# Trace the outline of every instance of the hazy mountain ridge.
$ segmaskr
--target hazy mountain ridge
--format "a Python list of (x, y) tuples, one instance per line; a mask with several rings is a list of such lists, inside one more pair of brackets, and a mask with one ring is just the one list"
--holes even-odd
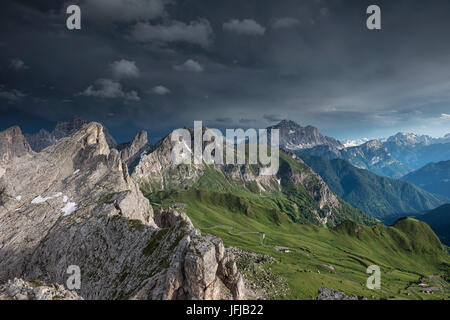
[(336, 144), (337, 139), (326, 137), (320, 134), (316, 128), (308, 126), (310, 135), (301, 134), (296, 136), (289, 132), (295, 132), (291, 128), (302, 127), (292, 121), (284, 120), (276, 125), (267, 129), (276, 128), (280, 129), (280, 145), (281, 147), (292, 151), (299, 155), (304, 154), (332, 159), (343, 159), (348, 161), (353, 165), (359, 168), (368, 170), (376, 174), (393, 178), (400, 178), (415, 169), (417, 169), (431, 162), (436, 162), (450, 159), (450, 133), (441, 138), (432, 138), (431, 136), (408, 133), (399, 133), (385, 139), (375, 139), (367, 141), (351, 141), (344, 144), (339, 142)]
[(418, 186), (430, 192), (444, 196), (450, 199), (450, 160), (448, 161), (443, 161), (436, 163), (430, 163), (425, 166), (402, 177), (402, 181), (403, 180), (413, 183)]
[(425, 222), (430, 225), (435, 232), (440, 238), (442, 242), (449, 246), (450, 244), (450, 204), (447, 204), (427, 212), (423, 215), (418, 216), (417, 218)]
[(322, 136), (316, 128), (308, 126), (309, 135), (301, 134), (290, 134), (290, 132), (295, 132), (292, 128), (303, 128), (292, 121), (283, 120), (278, 125), (266, 128), (269, 130), (273, 128), (280, 129), (280, 147), (290, 150), (299, 155), (305, 154), (333, 159), (339, 158), (347, 160), (356, 167), (369, 170), (377, 174), (392, 177), (400, 177), (411, 171), (400, 162), (393, 158), (386, 148), (377, 140), (371, 140), (356, 146), (346, 147), (336, 139)]
[(353, 166), (345, 160), (337, 159), (332, 160), (324, 158), (303, 155), (302, 159), (321, 176), (332, 190), (350, 204), (355, 207), (378, 218), (382, 218), (387, 215), (396, 215), (403, 214), (407, 215), (435, 208), (445, 202), (444, 197), (440, 197), (427, 192), (412, 184), (399, 180), (375, 175), (369, 171), (357, 168)]
[(390, 142), (383, 143), (389, 151), (397, 159), (413, 170), (416, 170), (430, 163), (435, 162), (450, 160), (450, 143), (446, 142), (442, 143), (422, 144), (410, 145), (397, 144)]

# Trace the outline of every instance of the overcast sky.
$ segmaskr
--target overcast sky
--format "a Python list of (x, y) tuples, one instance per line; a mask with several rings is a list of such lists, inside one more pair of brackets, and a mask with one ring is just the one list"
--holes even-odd
[[(140, 129), (148, 130), (153, 141), (175, 128), (193, 125), (193, 120), (203, 120), (205, 125), (218, 128), (249, 127), (264, 128), (286, 118), (304, 125), (314, 125), (323, 133), (341, 139), (388, 136), (400, 131), (421, 133), (439, 136), (450, 132), (450, 2), (409, 0), (370, 1), (358, 0), (124, 0), (36, 1), (16, 1), (2, 0), (0, 6), (0, 130), (18, 123), (26, 133), (42, 128), (52, 129), (55, 121), (68, 119), (75, 115), (104, 123), (119, 141), (129, 140)], [(366, 10), (369, 4), (378, 4), (382, 11), (382, 31), (371, 31), (366, 28)], [(79, 4), (82, 12), (82, 30), (71, 31), (66, 28), (66, 7), (71, 4)]]

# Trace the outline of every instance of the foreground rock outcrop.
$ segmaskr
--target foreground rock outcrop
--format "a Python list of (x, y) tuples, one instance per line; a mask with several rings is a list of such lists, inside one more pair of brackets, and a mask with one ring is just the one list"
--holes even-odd
[(6, 284), (0, 286), (0, 300), (82, 300), (75, 291), (66, 290), (62, 285), (47, 285), (37, 281), (28, 282), (21, 279), (14, 278), (13, 280), (9, 280)]
[(318, 296), (315, 300), (367, 300), (366, 298), (354, 295), (347, 295), (342, 292), (338, 291), (334, 289), (329, 289), (326, 287), (320, 287), (318, 291)]
[(155, 217), (152, 208), (128, 173), (128, 169), (117, 150), (109, 148), (102, 126), (98, 123), (84, 124), (80, 130), (70, 136), (59, 140), (39, 153), (5, 162), (5, 172), (0, 178), (0, 284), (17, 277), (28, 281), (37, 280), (47, 283), (65, 284), (69, 276), (67, 272), (69, 266), (79, 266), (81, 273), (81, 288), (76, 292), (85, 299), (244, 299), (242, 277), (238, 272), (232, 255), (226, 254), (220, 239), (210, 236), (203, 237), (185, 215), (172, 210), (158, 212)]

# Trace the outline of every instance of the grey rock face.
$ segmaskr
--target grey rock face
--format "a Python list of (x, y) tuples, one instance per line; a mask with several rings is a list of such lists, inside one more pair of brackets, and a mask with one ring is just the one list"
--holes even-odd
[(0, 164), (6, 165), (9, 162), (16, 158), (23, 157), (33, 152), (22, 134), (21, 130), (18, 126), (14, 126), (4, 131), (0, 132)]
[(129, 168), (133, 167), (138, 160), (143, 156), (150, 150), (150, 145), (149, 147), (147, 132), (145, 131), (140, 131), (137, 135), (131, 142), (123, 144), (118, 145), (117, 148), (120, 152), (121, 157), (123, 161), (125, 161)]
[(28, 282), (21, 279), (14, 278), (13, 280), (9, 280), (6, 284), (0, 286), (0, 300), (82, 300), (75, 291), (66, 290), (63, 286), (58, 284), (50, 285), (43, 284), (39, 281)]
[(57, 139), (56, 138), (53, 134), (44, 129), (40, 129), (37, 133), (33, 134), (25, 134), (26, 139), (29, 144), (34, 151), (39, 152), (49, 146), (55, 143)]
[(367, 300), (363, 297), (359, 297), (354, 295), (346, 295), (342, 292), (338, 291), (334, 289), (329, 289), (326, 287), (320, 287), (318, 291), (318, 296), (315, 300)]
[(310, 126), (302, 127), (293, 121), (283, 120), (277, 125), (267, 128), (269, 131), (273, 129), (280, 129), (280, 147), (291, 150), (300, 150), (313, 148), (319, 146), (327, 146), (338, 151), (344, 147), (337, 139), (321, 135), (317, 128)]
[(157, 221), (166, 221), (160, 228), (153, 219), (153, 210), (148, 201), (141, 193), (138, 186), (129, 176), (128, 171), (117, 150), (109, 148), (101, 124), (91, 123), (82, 126), (80, 130), (29, 158), (18, 158), (6, 167), (6, 172), (0, 179), (1, 200), (0, 209), (0, 283), (16, 277), (28, 280), (38, 279), (47, 283), (66, 283), (68, 278), (67, 269), (70, 265), (79, 266), (81, 271), (81, 288), (77, 294), (86, 299), (187, 299), (242, 298), (240, 274), (234, 271), (232, 263), (220, 255), (220, 240), (210, 237), (202, 237), (184, 214), (173, 212), (160, 212)]
[(172, 188), (185, 187), (190, 187), (202, 176), (204, 169), (204, 164), (175, 165), (171, 158), (171, 154), (174, 144), (171, 140), (171, 136), (170, 135), (159, 141), (152, 152), (140, 158), (131, 175), (133, 179), (139, 183), (147, 186), (151, 191), (164, 190), (168, 190)]

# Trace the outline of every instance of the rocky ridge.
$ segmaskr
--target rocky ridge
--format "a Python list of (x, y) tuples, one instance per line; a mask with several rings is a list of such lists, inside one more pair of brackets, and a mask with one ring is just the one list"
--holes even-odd
[(334, 150), (339, 150), (344, 148), (341, 142), (333, 138), (321, 135), (317, 128), (310, 126), (303, 127), (293, 121), (284, 120), (276, 125), (267, 128), (269, 132), (273, 129), (280, 129), (280, 147), (293, 151), (313, 148), (319, 146), (327, 146)]
[(117, 150), (109, 148), (102, 126), (97, 123), (86, 124), (70, 136), (59, 140), (39, 153), (34, 153), (28, 158), (20, 157), (6, 163), (6, 170), (0, 181), (0, 283), (6, 283), (9, 279), (20, 278), (29, 281), (37, 279), (46, 283), (64, 284), (67, 278), (68, 265), (78, 265), (81, 271), (81, 289), (77, 292), (83, 299), (239, 299), (244, 298), (243, 282), (232, 255), (227, 254), (220, 239), (210, 236), (203, 237), (194, 227), (187, 216), (172, 210), (154, 213), (148, 201), (141, 193), (138, 185), (130, 177), (126, 166)]
[[(39, 130), (37, 133), (31, 134), (25, 134), (25, 138), (31, 147), (33, 151), (39, 152), (48, 147), (54, 144), (58, 140), (69, 136), (78, 131), (81, 127), (87, 123), (85, 120), (79, 117), (75, 117), (68, 121), (63, 121), (57, 122), (54, 130), (51, 133), (44, 129)], [(113, 137), (109, 133), (105, 127), (103, 129), (105, 136), (107, 142), (110, 147), (114, 148), (117, 144)]]
[(150, 150), (150, 146), (148, 140), (147, 131), (140, 131), (136, 136), (131, 142), (127, 143), (120, 144), (116, 147), (120, 152), (121, 157), (126, 163), (130, 169), (136, 164), (136, 162)]

